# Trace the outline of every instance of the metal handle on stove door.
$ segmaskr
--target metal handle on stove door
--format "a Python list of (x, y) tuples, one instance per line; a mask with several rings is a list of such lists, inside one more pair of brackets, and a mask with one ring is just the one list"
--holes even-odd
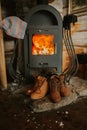
[(42, 63), (44, 62), (40, 62), (39, 65), (43, 67), (48, 67), (48, 63), (46, 62)]

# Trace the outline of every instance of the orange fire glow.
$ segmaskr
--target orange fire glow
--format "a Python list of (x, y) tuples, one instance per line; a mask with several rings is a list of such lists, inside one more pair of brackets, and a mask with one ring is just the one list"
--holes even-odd
[(35, 34), (34, 36), (33, 34), (32, 41), (32, 54), (35, 55), (53, 55), (55, 50), (54, 43), (54, 35), (49, 35), (39, 34)]

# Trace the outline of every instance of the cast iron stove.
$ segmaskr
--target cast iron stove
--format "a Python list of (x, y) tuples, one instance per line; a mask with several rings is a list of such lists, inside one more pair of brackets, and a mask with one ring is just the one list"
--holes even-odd
[(56, 68), (57, 72), (60, 73), (61, 73), (62, 69), (62, 19), (59, 12), (53, 7), (49, 5), (38, 5), (34, 7), (33, 7), (27, 16), (26, 16), (25, 20), (27, 21), (28, 25), (24, 40), (24, 69), (25, 77), (28, 77), (30, 74), (30, 70), (33, 68)]

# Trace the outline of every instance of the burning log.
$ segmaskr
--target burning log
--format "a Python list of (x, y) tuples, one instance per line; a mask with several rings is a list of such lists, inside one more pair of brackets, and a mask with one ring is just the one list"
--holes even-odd
[(33, 41), (32, 46), (32, 54), (35, 55), (43, 55), (41, 54), (46, 55), (53, 55), (55, 52), (54, 38), (54, 35), (49, 35), (39, 34), (35, 34), (34, 36), (33, 34), (32, 43)]

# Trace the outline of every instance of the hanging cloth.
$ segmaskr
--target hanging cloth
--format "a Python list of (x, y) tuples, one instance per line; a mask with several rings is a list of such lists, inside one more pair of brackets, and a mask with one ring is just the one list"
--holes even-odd
[(15, 38), (20, 39), (24, 39), (25, 32), (27, 27), (27, 23), (19, 18), (15, 16), (9, 16), (11, 17), (7, 17), (0, 21), (0, 28), (4, 30), (6, 34)]

